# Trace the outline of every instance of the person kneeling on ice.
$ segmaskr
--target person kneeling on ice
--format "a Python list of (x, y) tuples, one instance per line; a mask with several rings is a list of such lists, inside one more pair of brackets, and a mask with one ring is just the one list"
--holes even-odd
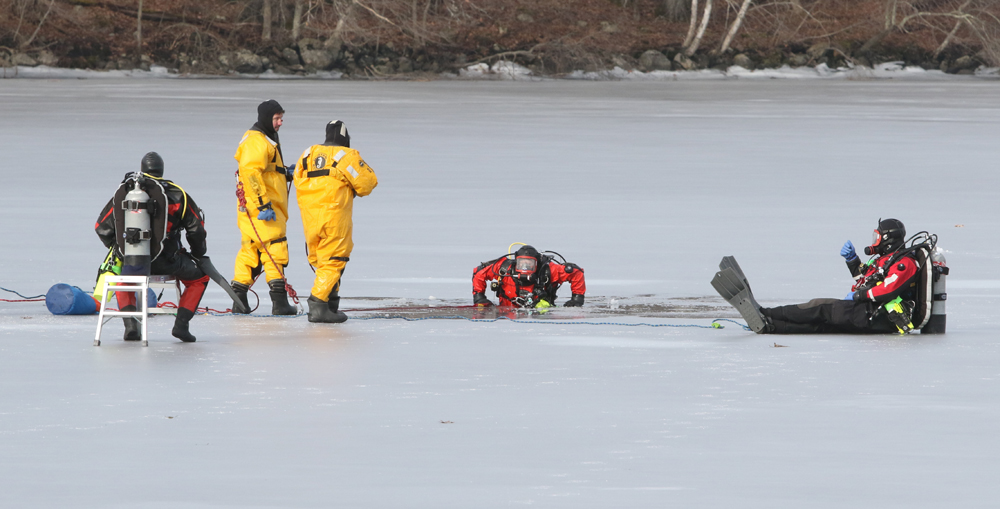
[(356, 150), (350, 148), (350, 136), (343, 122), (337, 120), (327, 123), (325, 143), (309, 147), (301, 157), (293, 174), (293, 179), (307, 244), (309, 264), (315, 268), (315, 279), (308, 302), (308, 321), (323, 323), (343, 323), (348, 317), (339, 310), (341, 278), (353, 248), (352, 233), (353, 228), (352, 215), (354, 197), (369, 195), (378, 183), (375, 173), (364, 161)]
[[(554, 305), (557, 297), (556, 293), (562, 284), (569, 281), (571, 285), (572, 295), (571, 299), (565, 303), (563, 307), (578, 307), (583, 305), (586, 288), (583, 268), (567, 262), (560, 254), (548, 251), (541, 253), (529, 245), (524, 245), (515, 252), (479, 265), (474, 269), (472, 281), (474, 306), (487, 307), (494, 305), (485, 295), (488, 280), (492, 282), (490, 288), (496, 293), (500, 307), (534, 308), (543, 310)], [(556, 261), (554, 256), (558, 256), (562, 261)]]
[[(141, 174), (150, 183), (142, 187), (165, 197), (166, 210), (157, 210), (157, 205), (152, 205), (150, 212), (155, 248), (151, 250), (152, 260), (149, 268), (151, 275), (174, 275), (184, 284), (171, 335), (185, 342), (193, 342), (197, 339), (189, 332), (189, 323), (195, 313), (205, 291), (209, 277), (199, 266), (196, 260), (206, 255), (207, 247), (203, 213), (190, 196), (179, 186), (163, 178), (164, 164), (162, 158), (155, 152), (148, 152), (141, 161)], [(121, 258), (126, 239), (116, 234), (116, 230), (123, 230), (122, 225), (116, 225), (115, 209), (122, 209), (121, 201), (113, 197), (102, 210), (94, 229), (107, 249), (117, 244), (116, 255)], [(124, 317), (125, 328), (124, 341), (137, 341), (141, 339), (140, 323), (135, 318)], [(116, 292), (116, 297), (121, 311), (136, 311), (136, 295), (132, 292)], [(190, 247), (190, 253), (184, 249), (180, 239), (182, 230)], [(123, 185), (131, 184), (132, 173), (126, 175)]]
[(865, 254), (873, 257), (866, 262), (861, 262), (852, 243), (847, 240), (840, 252), (855, 279), (852, 291), (845, 299), (814, 299), (806, 303), (768, 308), (760, 307), (755, 301), (746, 278), (733, 257), (725, 257), (712, 284), (723, 297), (738, 309), (754, 332), (779, 334), (850, 333), (854, 334), (908, 332), (913, 329), (911, 314), (916, 298), (919, 267), (916, 251), (927, 246), (920, 244), (907, 247), (905, 228), (902, 222), (896, 219), (881, 219), (873, 234), (873, 243), (864, 249)]

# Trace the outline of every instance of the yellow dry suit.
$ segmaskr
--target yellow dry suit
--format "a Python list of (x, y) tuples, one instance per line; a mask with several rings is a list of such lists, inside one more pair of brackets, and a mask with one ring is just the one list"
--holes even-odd
[[(238, 176), (246, 201), (245, 206), (238, 204), (238, 225), (241, 232), (241, 247), (236, 257), (233, 281), (250, 286), (254, 277), (262, 262), (267, 281), (283, 278), (283, 271), (274, 265), (271, 260), (283, 267), (288, 264), (288, 253), (286, 231), (288, 191), (284, 166), (279, 145), (259, 130), (251, 129), (245, 133), (234, 156), (239, 163)], [(277, 216), (275, 221), (257, 220), (258, 213), (269, 206)], [(270, 258), (264, 251), (266, 245)]]
[(311, 294), (318, 299), (327, 301), (332, 291), (339, 291), (340, 279), (353, 248), (352, 233), (352, 209), (354, 196), (366, 196), (378, 185), (375, 173), (361, 158), (357, 151), (347, 147), (323, 145), (315, 145), (304, 151), (294, 174), (294, 182), (307, 245), (309, 262), (315, 269), (316, 275)]

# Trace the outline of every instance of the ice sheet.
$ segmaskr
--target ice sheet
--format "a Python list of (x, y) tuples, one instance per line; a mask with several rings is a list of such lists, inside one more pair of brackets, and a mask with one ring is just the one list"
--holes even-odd
[[(995, 502), (1000, 365), (996, 342), (998, 189), (995, 171), (1000, 102), (994, 81), (959, 78), (939, 80), (789, 80), (361, 83), (340, 81), (0, 80), (7, 184), (0, 189), (6, 248), (0, 286), (36, 295), (59, 281), (90, 289), (103, 253), (92, 223), (121, 178), (150, 149), (164, 155), (167, 176), (181, 184), (207, 213), (209, 252), (225, 276), (238, 247), (232, 155), (260, 100), (276, 98), (287, 111), (281, 139), (288, 161), (322, 139), (325, 122), (341, 118), (381, 184), (355, 205), (355, 248), (342, 287), (346, 308), (398, 303), (469, 303), (471, 269), (519, 241), (558, 251), (587, 270), (589, 303), (580, 313), (559, 309), (553, 319), (706, 326), (720, 303), (708, 284), (722, 255), (735, 254), (765, 305), (844, 295), (851, 281), (837, 252), (847, 238), (863, 246), (879, 217), (899, 217), (910, 230), (938, 233), (952, 269), (948, 335), (937, 337), (758, 337), (731, 324), (724, 329), (357, 319), (336, 327), (312, 325), (302, 318), (198, 316), (191, 324), (199, 342), (183, 345), (169, 337), (170, 319), (154, 318), (149, 348), (120, 341), (121, 324), (109, 324), (103, 347), (92, 347), (95, 317), (54, 317), (40, 304), (0, 303), (0, 479), (0, 506), (21, 507), (667, 507), (987, 507)], [(313, 277), (304, 260), (301, 224), (294, 206), (289, 227), (292, 284), (306, 295)], [(626, 317), (612, 314), (612, 297), (621, 305), (647, 306)], [(701, 307), (687, 318), (669, 311), (686, 299)], [(211, 288), (202, 304), (226, 307), (222, 290)]]

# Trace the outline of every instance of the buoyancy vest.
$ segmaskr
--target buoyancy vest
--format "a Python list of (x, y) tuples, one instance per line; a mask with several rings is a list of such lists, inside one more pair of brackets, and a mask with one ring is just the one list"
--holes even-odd
[(338, 179), (348, 183), (357, 196), (368, 196), (377, 185), (377, 178), (373, 170), (364, 162), (357, 150), (346, 147), (322, 145), (313, 145), (303, 156), (300, 169), (302, 177), (309, 178), (329, 177)]

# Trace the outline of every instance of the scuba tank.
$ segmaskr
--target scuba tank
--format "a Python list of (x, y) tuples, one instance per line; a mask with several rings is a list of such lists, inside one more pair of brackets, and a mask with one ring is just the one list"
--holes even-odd
[(121, 273), (125, 275), (150, 275), (151, 256), (150, 252), (151, 224), (149, 209), (150, 197), (141, 187), (144, 178), (139, 174), (135, 174), (133, 187), (126, 195), (121, 206), (124, 211), (124, 244), (119, 243), (123, 252), (123, 259)]
[(944, 334), (946, 330), (946, 301), (947, 297), (946, 288), (946, 277), (950, 272), (944, 255), (942, 250), (935, 246), (930, 258), (932, 265), (932, 303), (929, 320), (921, 330), (921, 334)]

